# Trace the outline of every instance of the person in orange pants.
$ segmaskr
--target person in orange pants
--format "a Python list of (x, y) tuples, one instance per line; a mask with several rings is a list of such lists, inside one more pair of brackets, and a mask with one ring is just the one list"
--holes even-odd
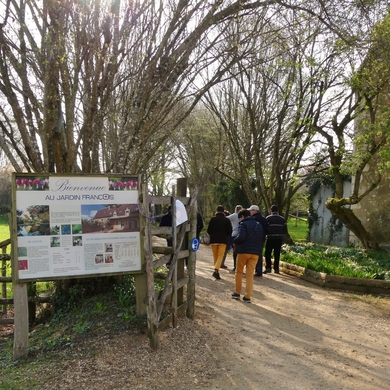
[(221, 279), (219, 272), (221, 266), (228, 242), (228, 238), (229, 238), (232, 232), (232, 226), (230, 220), (225, 216), (224, 211), (224, 207), (221, 205), (219, 205), (215, 214), (210, 220), (208, 225), (207, 232), (210, 237), (210, 244), (212, 249), (214, 261), (214, 270), (213, 277), (216, 279)]
[(241, 210), (238, 214), (240, 220), (238, 236), (234, 239), (233, 244), (238, 246), (237, 249), (237, 259), (235, 279), (235, 290), (232, 294), (232, 298), (239, 300), (240, 298), (242, 287), (242, 279), (244, 268), (246, 268), (246, 279), (245, 294), (242, 300), (247, 303), (251, 303), (251, 299), (253, 290), (254, 274), (255, 269), (260, 255), (262, 255), (262, 251), (264, 240), (263, 228), (261, 224), (252, 218), (249, 210)]

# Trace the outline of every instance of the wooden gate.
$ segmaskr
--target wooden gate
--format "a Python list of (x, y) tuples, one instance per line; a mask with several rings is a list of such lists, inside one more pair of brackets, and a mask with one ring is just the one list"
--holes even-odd
[[(141, 201), (141, 212), (144, 217), (145, 224), (140, 231), (144, 237), (144, 249), (145, 269), (147, 284), (147, 303), (146, 307), (148, 320), (148, 332), (151, 348), (155, 350), (159, 348), (158, 331), (172, 324), (176, 328), (178, 316), (186, 314), (190, 318), (194, 317), (195, 295), (195, 263), (196, 259), (195, 252), (189, 249), (191, 239), (196, 236), (197, 215), (196, 190), (189, 197), (177, 195), (186, 193), (186, 187), (184, 179), (178, 179), (178, 192), (173, 186), (172, 196), (164, 197), (149, 196), (146, 183), (142, 188)], [(155, 219), (154, 210), (155, 205), (172, 205), (173, 222), (171, 227), (154, 226)], [(164, 289), (158, 294), (155, 290), (155, 270), (169, 262), (171, 263), (165, 281)], [(187, 210), (188, 220), (177, 226), (177, 215), (176, 211), (178, 202), (182, 203)], [(156, 245), (153, 237), (172, 234), (172, 247)], [(170, 303), (168, 312), (163, 312), (167, 301)], [(185, 258), (188, 258), (188, 265), (185, 271)], [(164, 313), (165, 317), (161, 318)]]

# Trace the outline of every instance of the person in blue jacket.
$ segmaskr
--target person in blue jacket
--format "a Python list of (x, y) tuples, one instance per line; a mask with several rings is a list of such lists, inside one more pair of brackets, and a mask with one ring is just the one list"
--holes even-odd
[(244, 267), (246, 268), (246, 279), (245, 294), (242, 300), (247, 303), (251, 303), (251, 299), (253, 290), (254, 276), (255, 269), (260, 256), (262, 256), (262, 250), (264, 242), (264, 234), (262, 225), (253, 218), (252, 218), (249, 210), (241, 210), (238, 214), (238, 216), (241, 220), (239, 227), (238, 236), (233, 240), (233, 244), (238, 246), (237, 251), (237, 259), (235, 279), (235, 290), (232, 294), (232, 299), (240, 299), (240, 296), (242, 288), (242, 279)]

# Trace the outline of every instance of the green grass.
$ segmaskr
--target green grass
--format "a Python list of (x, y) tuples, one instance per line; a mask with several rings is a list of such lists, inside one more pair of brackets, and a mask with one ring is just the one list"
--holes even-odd
[(294, 242), (307, 242), (308, 236), (308, 225), (306, 221), (302, 221), (301, 219), (295, 219), (291, 217), (287, 222), (288, 230), (289, 233)]
[[(0, 338), (0, 382), (0, 389), (16, 389), (39, 388), (34, 386), (39, 383), (32, 383), (29, 373), (29, 359), (34, 357), (34, 362), (38, 362), (43, 357), (51, 362), (63, 359), (70, 351), (80, 347), (84, 341), (93, 340), (97, 346), (99, 338), (105, 340), (124, 330), (131, 334), (135, 332), (144, 332), (147, 326), (146, 316), (136, 316), (136, 306), (134, 280), (133, 276), (123, 277), (123, 284), (113, 285), (112, 291), (104, 291), (92, 296), (81, 297), (81, 292), (73, 301), (71, 295), (62, 297), (61, 304), (54, 313), (50, 306), (42, 306), (38, 312), (37, 321), (29, 335), (29, 358), (14, 362), (12, 357), (13, 351), (13, 342), (12, 337), (6, 337)], [(25, 375), (14, 375), (15, 368), (25, 373)], [(88, 353), (93, 356), (95, 350), (91, 349)], [(76, 284), (75, 291), (81, 291)], [(39, 371), (35, 378), (39, 378)]]
[[(2, 242), (10, 238), (10, 233), (8, 219), (8, 215), (6, 214), (4, 215), (0, 215), (0, 242)], [(13, 290), (12, 283), (8, 283), (6, 284), (7, 292), (7, 297), (12, 297), (13, 295)], [(6, 274), (7, 276), (11, 276), (11, 263), (10, 261), (6, 261)], [(7, 255), (11, 253), (11, 245), (8, 245), (6, 251)]]
[(331, 275), (357, 278), (390, 280), (390, 254), (386, 251), (367, 251), (360, 248), (346, 247), (346, 248), (326, 246), (307, 242), (308, 236), (308, 227), (306, 222), (301, 220), (296, 220), (291, 217), (288, 222), (288, 231), (295, 245), (284, 245), (284, 253), (281, 260), (288, 263), (304, 267), (314, 271), (321, 272)]
[(10, 238), (10, 233), (8, 219), (8, 215), (0, 215), (0, 242), (4, 241)]
[(281, 260), (288, 263), (297, 265), (314, 271), (321, 272), (331, 275), (357, 278), (390, 280), (390, 254), (386, 251), (369, 251), (359, 248), (348, 247), (344, 248), (338, 247), (333, 247), (310, 243), (298, 243), (295, 245), (284, 245)]

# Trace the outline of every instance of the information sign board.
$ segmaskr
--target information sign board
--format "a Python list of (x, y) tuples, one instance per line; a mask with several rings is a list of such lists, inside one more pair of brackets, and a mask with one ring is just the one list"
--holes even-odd
[(37, 175), (13, 173), (13, 211), (17, 242), (16, 257), (17, 255), (18, 280), (49, 280), (67, 277), (77, 277), (104, 274), (127, 273), (141, 270), (141, 253), (138, 196), (138, 176), (99, 175), (93, 176), (83, 175), (71, 176), (52, 174), (41, 174)]

